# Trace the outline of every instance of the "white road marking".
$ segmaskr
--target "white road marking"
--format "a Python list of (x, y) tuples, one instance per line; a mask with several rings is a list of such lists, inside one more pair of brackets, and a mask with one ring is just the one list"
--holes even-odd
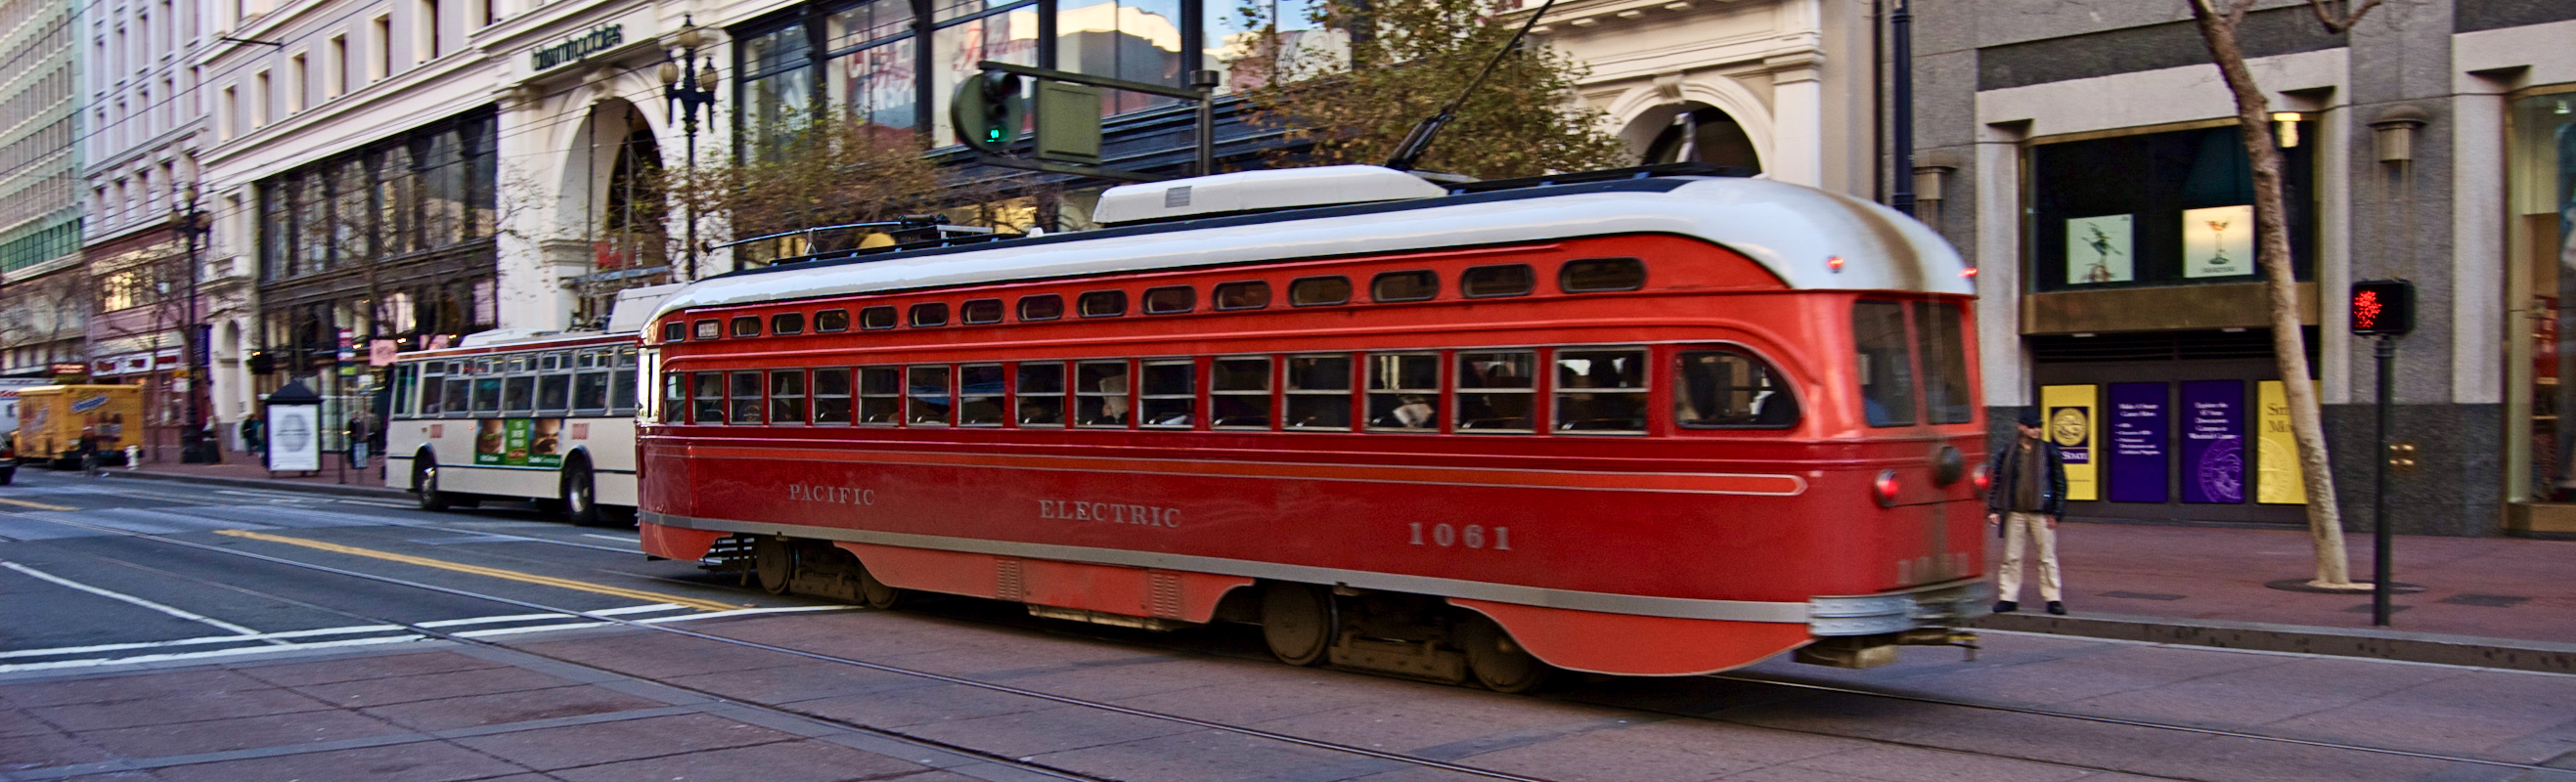
[(591, 533), (581, 533), (582, 536), (628, 543), (634, 543), (638, 541), (638, 538), (633, 536), (622, 536)]
[(201, 623), (241, 635), (264, 635), (261, 631), (216, 619), (145, 599), (79, 583), (12, 562), (0, 561), (0, 567), (5, 567), (61, 586), (113, 599), (157, 611), (178, 618)]
[[(544, 619), (573, 618), (572, 614), (554, 613), (535, 613), (432, 621), (416, 623), (416, 627), (442, 627)], [(683, 608), (677, 604), (662, 603), (599, 610), (586, 612), (591, 614), (611, 616), (638, 613), (649, 613)]]
[(247, 641), (377, 632), (400, 631), (406, 629), (403, 625), (370, 625), (282, 632), (245, 636), (219, 636), (144, 642), (135, 642), (0, 652), (0, 658), (52, 656), (99, 651), (113, 651), (146, 648), (243, 642)]
[(685, 615), (634, 620), (638, 624), (654, 624), (757, 614), (800, 612), (835, 611), (856, 610), (855, 606), (788, 606), (784, 607), (752, 608), (689, 614)]
[[(365, 632), (397, 632), (406, 628), (402, 625), (369, 625), (238, 636), (209, 637), (168, 641), (2, 652), (0, 658), (45, 656), (86, 652), (154, 648), (261, 640), (276, 645), (250, 646), (194, 652), (173, 652), (125, 657), (104, 657), (0, 665), (0, 674), (24, 671), (50, 670), (287, 652), (300, 650), (401, 643), (436, 639), (428, 635), (408, 634), (294, 644), (280, 639)], [(657, 624), (753, 614), (855, 610), (853, 606), (788, 606), (707, 612), (634, 620), (638, 624)], [(613, 622), (583, 621), (521, 627), (494, 628), (453, 633), (457, 637), (486, 637), (617, 625)], [(525, 614), (423, 622), (411, 626), (423, 628), (573, 616), (568, 614)], [(607, 616), (654, 612), (682, 608), (671, 604), (653, 604), (596, 610), (585, 613)]]
[(474, 638), (536, 632), (604, 626), (612, 624), (607, 622), (578, 622), (520, 627), (498, 628), (451, 633), (456, 636)]
[(0, 673), (92, 667), (122, 664), (131, 664), (269, 653), (324, 648), (390, 644), (426, 640), (428, 636), (412, 635), (395, 636), (310, 643), (244, 647), (196, 652), (172, 653), (115, 658), (101, 658), (0, 665)]

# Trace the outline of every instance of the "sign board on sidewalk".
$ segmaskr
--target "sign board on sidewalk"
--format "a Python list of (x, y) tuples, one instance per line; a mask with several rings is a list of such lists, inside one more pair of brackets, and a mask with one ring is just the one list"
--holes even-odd
[(2059, 446), (2064, 460), (2067, 482), (2067, 501), (2093, 501), (2099, 499), (2098, 466), (2094, 449), (2097, 385), (2045, 385), (2041, 389), (2044, 435)]
[(2168, 501), (2169, 469), (2169, 434), (2168, 413), (2170, 385), (2162, 382), (2114, 383), (2109, 385), (2109, 500), (2116, 502), (2162, 503)]
[(266, 418), (267, 468), (274, 472), (302, 471), (308, 472), (321, 470), (323, 442), (320, 413), (322, 399), (299, 381), (291, 383), (263, 399), (262, 408)]
[(2258, 429), (2256, 501), (2262, 504), (2304, 505), (2307, 500), (2302, 466), (2299, 461), (2283, 384), (2275, 379), (2258, 382)]
[(2244, 409), (2244, 389), (2242, 380), (2212, 380), (2182, 382), (2180, 413), (2182, 499), (2186, 503), (2211, 504), (2241, 504), (2245, 499)]

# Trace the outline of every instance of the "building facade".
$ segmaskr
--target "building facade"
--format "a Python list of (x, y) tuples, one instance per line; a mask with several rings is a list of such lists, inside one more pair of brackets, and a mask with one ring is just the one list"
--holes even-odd
[(86, 363), (86, 325), (92, 305), (88, 280), (81, 263), (82, 205), (80, 199), (80, 92), (78, 3), (65, 0), (0, 0), (0, 377), (52, 377), (60, 366)]
[[(1918, 178), (1949, 206), (1930, 219), (1980, 266), (1983, 371), (1996, 421), (2028, 407), (2044, 410), (2053, 436), (2081, 451), (2072, 516), (2116, 519), (2301, 524), (2308, 496), (2291, 453), (2253, 246), (2250, 173), (2230, 97), (2181, 3), (2057, 2), (2049, 12), (1946, 0), (1923, 0), (1916, 7)], [(2421, 0), (2383, 5), (2346, 35), (2324, 31), (2303, 2), (2265, 3), (2245, 20), (2242, 39), (2287, 164), (2289, 231), (2345, 520), (2367, 524), (2376, 447), (2374, 344), (2348, 334), (2347, 286), (2357, 280), (2407, 278), (2419, 293), (2417, 328), (2395, 344), (2393, 441), (2417, 446), (2419, 468), (2395, 476), (2393, 524), (2406, 533), (2576, 532), (2575, 431), (2559, 425), (2562, 305), (2575, 183), (2576, 5), (2545, 0)]]

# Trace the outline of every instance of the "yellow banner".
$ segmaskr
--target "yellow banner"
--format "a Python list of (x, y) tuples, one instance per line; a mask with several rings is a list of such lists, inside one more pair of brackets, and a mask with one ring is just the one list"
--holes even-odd
[(2096, 419), (2097, 385), (2045, 385), (2041, 389), (2041, 403), (2046, 436), (2060, 446), (2064, 458), (2068, 484), (2067, 499), (2073, 501), (2099, 500), (2094, 425)]
[(2263, 504), (2305, 504), (2307, 499), (2302, 468), (2297, 457), (2297, 448), (2287, 408), (2284, 386), (2281, 381), (2259, 381), (2258, 386), (2257, 467), (2256, 502)]

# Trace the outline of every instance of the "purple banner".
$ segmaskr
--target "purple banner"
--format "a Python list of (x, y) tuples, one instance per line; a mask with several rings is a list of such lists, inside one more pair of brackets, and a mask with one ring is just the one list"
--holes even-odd
[(2169, 383), (2115, 383), (2109, 385), (2109, 501), (2122, 502), (2164, 503), (2168, 501), (2169, 471)]
[(2235, 380), (2188, 381), (2182, 384), (2180, 419), (2183, 440), (2181, 444), (2182, 497), (2185, 503), (2232, 504), (2243, 503), (2245, 496), (2244, 410), (2245, 398), (2243, 381)]

